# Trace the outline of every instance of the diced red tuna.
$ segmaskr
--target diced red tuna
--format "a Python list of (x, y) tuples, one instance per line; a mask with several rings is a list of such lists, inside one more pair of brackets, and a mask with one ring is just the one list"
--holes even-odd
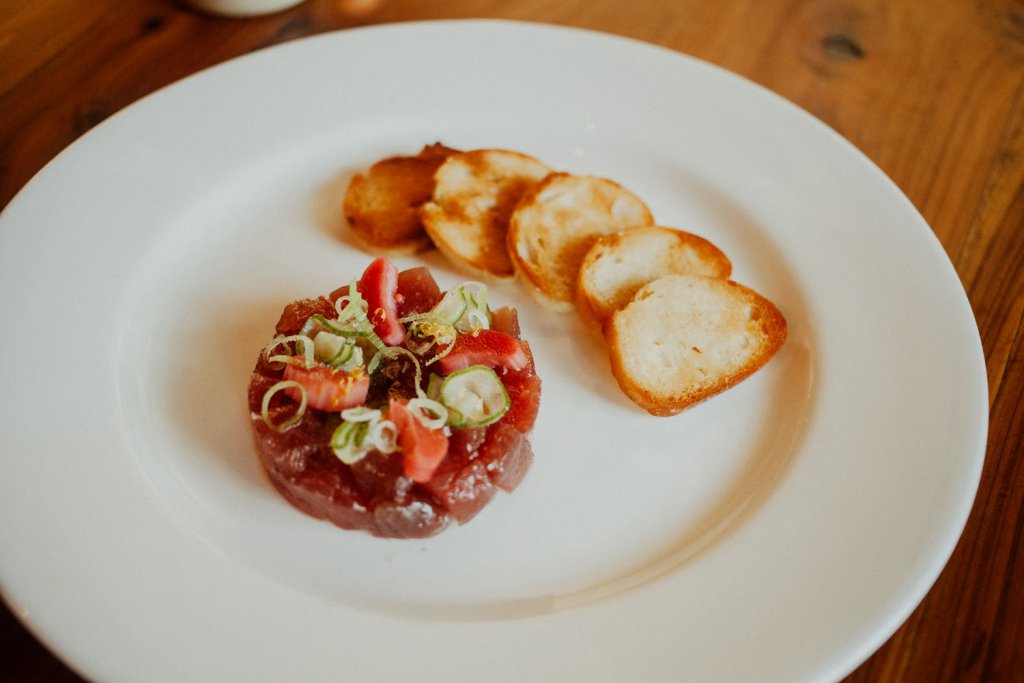
[(427, 312), (439, 303), (444, 296), (430, 272), (426, 267), (416, 267), (398, 273), (396, 301), (399, 318), (414, 314)]

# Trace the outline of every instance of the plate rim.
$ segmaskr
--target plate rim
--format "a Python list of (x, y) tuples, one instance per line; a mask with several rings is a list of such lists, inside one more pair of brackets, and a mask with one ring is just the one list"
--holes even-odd
[[(456, 19), (404, 22), (328, 32), (267, 47), (250, 54), (239, 56), (190, 75), (135, 101), (80, 137), (48, 163), (15, 195), (0, 215), (0, 226), (4, 226), (6, 216), (20, 210), (29, 190), (44, 182), (52, 167), (59, 166), (69, 150), (78, 149), (89, 140), (116, 125), (141, 103), (172, 89), (184, 89), (198, 77), (210, 78), (209, 74), (230, 64), (257, 59), (269, 59), (299, 43), (344, 39), (354, 33), (385, 33), (439, 26), (464, 28), (486, 27), (490, 30), (502, 31), (509, 27), (527, 32), (544, 31), (556, 34), (564, 32), (617, 42), (616, 48), (653, 50), (675, 59), (682, 58), (702, 69), (716, 72), (716, 77), (732, 79), (784, 104), (791, 112), (799, 112), (805, 123), (811, 122), (829, 132), (834, 142), (840, 143), (857, 157), (860, 166), (873, 173), (876, 181), (881, 180), (918, 218), (916, 231), (925, 229), (933, 250), (938, 249), (947, 270), (960, 284), (962, 302), (970, 313), (970, 304), (956, 271), (937, 237), (898, 186), (865, 154), (828, 125), (797, 105), (759, 84), (724, 68), (671, 49), (632, 38), (602, 31), (538, 23), (495, 19)], [(957, 528), (948, 530), (946, 547), (936, 555), (933, 576), (921, 577), (919, 595), (909, 597), (871, 643), (863, 643), (858, 652), (849, 652), (841, 676), (853, 670), (893, 634), (929, 591), (948, 561), (962, 533), (976, 496), (985, 454), (988, 426), (987, 376), (982, 372), (974, 389), (983, 389), (986, 400), (979, 404), (977, 455), (973, 481), (967, 486), (973, 493), (962, 501), (961, 519)], [(61, 650), (54, 645), (47, 632), (36, 632), (34, 620), (21, 617), (30, 611), (7, 591), (4, 580), (0, 585), (3, 598), (30, 631), (62, 659)], [(979, 332), (974, 324), (975, 358), (984, 358)], [(67, 662), (74, 669), (77, 663)]]

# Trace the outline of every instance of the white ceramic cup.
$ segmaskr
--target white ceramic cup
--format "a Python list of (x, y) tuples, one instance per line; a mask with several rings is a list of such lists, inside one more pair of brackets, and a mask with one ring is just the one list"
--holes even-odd
[(272, 13), (300, 4), (304, 0), (185, 0), (186, 4), (208, 13), (232, 17), (244, 17)]

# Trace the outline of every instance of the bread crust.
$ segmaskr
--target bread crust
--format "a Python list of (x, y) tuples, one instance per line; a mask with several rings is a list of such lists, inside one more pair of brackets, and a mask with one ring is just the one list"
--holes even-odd
[(396, 156), (383, 159), (373, 164), (365, 173), (354, 176), (348, 186), (343, 203), (345, 215), (353, 237), (368, 251), (394, 256), (413, 254), (429, 250), (433, 245), (422, 224), (419, 214), (419, 207), (431, 198), (434, 185), (433, 175), (448, 156), (458, 152), (438, 142), (424, 147), (416, 156)]
[(573, 307), (579, 268), (588, 250), (600, 236), (624, 229), (653, 224), (653, 216), (642, 200), (624, 187), (609, 179), (560, 173), (552, 173), (522, 197), (511, 217), (508, 234), (508, 250), (516, 271), (533, 290), (538, 299), (550, 307), (560, 310), (569, 310)]
[[(649, 283), (639, 290), (629, 304), (606, 321), (603, 331), (608, 342), (611, 371), (621, 389), (634, 403), (655, 416), (674, 415), (741, 382), (766, 364), (784, 344), (788, 333), (786, 319), (772, 302), (753, 290), (730, 280), (688, 275), (669, 275)], [(722, 353), (712, 346), (701, 348), (690, 341), (697, 337), (729, 337), (748, 334), (750, 349), (718, 367), (701, 368), (703, 353)], [(723, 321), (715, 322), (716, 314), (712, 310), (694, 311), (694, 299), (717, 302), (726, 313)], [(674, 338), (667, 341), (659, 337), (667, 333)], [(741, 325), (737, 320), (737, 312), (742, 313)], [(700, 298), (689, 294), (700, 290)]]
[(500, 278), (511, 278), (515, 273), (506, 248), (509, 218), (520, 197), (551, 172), (550, 168), (533, 157), (514, 151), (498, 149), (478, 149), (449, 156), (434, 174), (435, 185), (431, 199), (420, 208), (420, 217), (427, 233), (439, 249), (454, 263), (475, 274)]

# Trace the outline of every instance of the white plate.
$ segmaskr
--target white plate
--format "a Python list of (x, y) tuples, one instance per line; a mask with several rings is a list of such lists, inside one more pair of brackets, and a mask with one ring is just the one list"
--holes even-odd
[[(2, 381), (0, 560), (4, 596), (30, 628), (85, 675), (102, 680), (538, 680), (828, 680), (845, 675), (888, 637), (926, 592), (952, 551), (970, 508), (981, 468), (987, 423), (985, 372), (977, 330), (958, 278), (930, 229), (890, 181), (835, 133), (779, 97), (711, 66), (662, 49), (614, 37), (560, 28), (489, 22), (392, 25), (298, 41), (227, 63), (143, 99), (70, 146), (17, 196), (0, 221), (0, 316), (7, 355)], [(407, 153), (437, 139), (461, 148), (496, 146), (526, 151), (561, 169), (616, 178), (646, 199), (660, 223), (696, 231), (719, 245), (734, 262), (734, 278), (773, 298), (789, 320), (790, 338), (780, 355), (748, 382), (678, 417), (657, 420), (635, 409), (613, 386), (602, 347), (574, 318), (540, 311), (516, 284), (494, 286), (492, 299), (518, 304), (544, 380), (542, 412), (534, 434), (535, 465), (515, 495), (499, 497), (470, 524), (425, 541), (387, 541), (336, 529), (292, 510), (266, 483), (253, 452), (245, 407), (247, 374), (285, 301), (330, 290), (360, 271), (370, 258), (345, 241), (339, 203), (350, 174), (384, 155)], [(438, 255), (399, 260), (399, 266), (427, 262), (449, 286), (459, 277)]]

